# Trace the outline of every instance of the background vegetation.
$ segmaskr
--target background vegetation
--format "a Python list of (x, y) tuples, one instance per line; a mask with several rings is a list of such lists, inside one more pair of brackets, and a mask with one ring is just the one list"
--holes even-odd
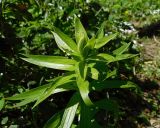
[[(159, 35), (160, 25), (160, 1), (156, 0), (85, 0), (56, 0), (20, 0), (1, 0), (0, 3), (0, 93), (1, 99), (20, 93), (45, 84), (47, 80), (63, 74), (65, 72), (57, 70), (44, 68), (33, 65), (21, 60), (22, 54), (56, 55), (61, 56), (65, 55), (57, 46), (52, 33), (54, 26), (60, 29), (65, 33), (74, 39), (74, 21), (75, 15), (79, 17), (90, 38), (95, 35), (95, 34), (103, 22), (105, 30), (105, 36), (114, 33), (118, 33), (118, 36), (99, 51), (109, 53), (126, 43), (131, 43), (128, 52), (135, 54), (139, 53), (139, 57), (133, 59), (125, 60), (110, 66), (111, 69), (115, 69), (114, 79), (127, 80), (133, 81), (135, 83), (141, 88), (142, 92), (137, 94), (131, 89), (117, 89), (119, 90), (111, 89), (103, 92), (102, 95), (96, 93), (93, 97), (105, 97), (108, 95), (115, 98), (119, 105), (120, 110), (118, 119), (115, 124), (112, 117), (107, 116), (113, 114), (103, 115), (103, 111), (97, 114), (97, 121), (103, 126), (121, 128), (127, 128), (160, 127), (160, 91), (159, 87), (160, 73), (160, 62), (159, 53), (160, 39)], [(0, 108), (3, 108), (0, 112), (1, 127), (18, 128), (42, 128), (49, 118), (56, 113), (65, 108), (73, 92), (64, 92), (66, 93), (57, 94), (48, 98), (37, 107), (31, 110), (33, 103), (24, 106), (11, 109), (8, 108), (9, 100), (4, 107), (2, 99), (0, 103)]]

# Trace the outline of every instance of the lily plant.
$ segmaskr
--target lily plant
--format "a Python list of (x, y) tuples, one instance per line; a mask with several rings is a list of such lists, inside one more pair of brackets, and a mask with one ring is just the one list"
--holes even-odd
[[(118, 115), (118, 105), (111, 99), (106, 98), (104, 99), (99, 99), (98, 101), (94, 101), (90, 95), (93, 91), (102, 91), (103, 89), (114, 88), (136, 88), (135, 84), (129, 81), (126, 81), (110, 79), (113, 73), (108, 70), (110, 64), (118, 61), (131, 58), (137, 56), (134, 54), (129, 54), (125, 53), (131, 43), (125, 43), (119, 48), (115, 50), (110, 54), (104, 53), (99, 53), (99, 49), (106, 45), (107, 43), (116, 38), (117, 34), (113, 34), (105, 36), (104, 32), (104, 28), (102, 25), (95, 36), (91, 38), (88, 37), (87, 33), (79, 19), (75, 17), (75, 40), (74, 40), (55, 27), (52, 32), (56, 42), (58, 46), (62, 51), (66, 53), (66, 56), (59, 56), (37, 55), (23, 55), (26, 56), (22, 59), (28, 62), (36, 65), (54, 69), (59, 70), (64, 70), (65, 73), (61, 76), (56, 77), (52, 79), (46, 84), (17, 95), (10, 97), (4, 99), (7, 100), (12, 100), (21, 101), (11, 107), (19, 107), (35, 101), (34, 108), (50, 96), (61, 92), (68, 91), (72, 90), (74, 93), (65, 109), (53, 115), (53, 117), (45, 124), (44, 128), (69, 128), (73, 127), (82, 128), (87, 128), (102, 127), (98, 123), (95, 118), (95, 114), (101, 109), (113, 112), (116, 118)], [(73, 122), (77, 119), (76, 123)]]

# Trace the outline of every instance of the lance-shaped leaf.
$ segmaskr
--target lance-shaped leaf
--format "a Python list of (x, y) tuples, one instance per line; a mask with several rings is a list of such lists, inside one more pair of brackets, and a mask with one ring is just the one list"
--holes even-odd
[(7, 108), (14, 108), (23, 106), (32, 102), (36, 100), (37, 100), (38, 97), (33, 97), (25, 99), (20, 102), (17, 103), (12, 106), (7, 106)]
[(105, 20), (101, 25), (101, 26), (97, 32), (96, 35), (97, 39), (103, 38), (104, 36), (104, 29), (106, 22)]
[(91, 87), (90, 85), (91, 88), (89, 89), (94, 90), (101, 90), (109, 88), (133, 88), (139, 90), (139, 87), (134, 83), (129, 81), (115, 80), (107, 80), (103, 81), (99, 82), (101, 81), (95, 81), (91, 82)]
[[(50, 89), (50, 86), (54, 83), (52, 82), (46, 85), (41, 86), (34, 89), (29, 90), (29, 91), (10, 97), (4, 99), (9, 100), (20, 100), (22, 101), (17, 103), (13, 106), (6, 106), (9, 108), (13, 108), (22, 106), (34, 101), (36, 101), (49, 87)], [(72, 90), (77, 90), (75, 83), (77, 83), (73, 81), (73, 82), (66, 83), (58, 87), (54, 90), (53, 91), (51, 94), (55, 94), (61, 92)]]
[(55, 83), (51, 85), (51, 87), (46, 90), (45, 91), (38, 99), (33, 107), (34, 108), (35, 107), (40, 103), (47, 98), (54, 92), (56, 88), (64, 84), (68, 83), (72, 83), (74, 81), (71, 79), (75, 77), (75, 74), (70, 74), (72, 75), (65, 76), (58, 79), (54, 82)]
[(17, 103), (12, 106), (8, 106), (8, 108), (13, 108), (22, 106), (37, 100), (45, 91), (46, 90), (50, 87), (53, 82), (36, 88), (30, 90), (22, 93), (20, 94), (18, 94), (14, 96), (6, 98), (6, 100), (21, 100), (21, 102)]
[(90, 41), (89, 39), (85, 47), (84, 48), (83, 52), (83, 56), (87, 57), (90, 51), (94, 49), (95, 44), (96, 40), (94, 36), (92, 39), (91, 37)]
[(117, 34), (113, 34), (99, 39), (97, 39), (95, 46), (96, 49), (98, 49), (102, 47), (110, 41), (114, 39), (116, 39), (114, 38), (118, 35)]
[(132, 43), (124, 43), (121, 47), (113, 51), (113, 54), (116, 55), (120, 55), (126, 51), (130, 45)]
[(75, 60), (69, 59), (65, 57), (59, 56), (55, 56), (39, 55), (24, 55), (28, 58), (21, 58), (24, 60), (28, 62), (36, 65), (45, 67), (50, 68), (62, 70), (73, 71), (74, 69)]
[(79, 53), (83, 56), (84, 51), (84, 47), (86, 46), (88, 39), (87, 33), (86, 32), (82, 24), (78, 18), (76, 16), (75, 23), (75, 36), (78, 47), (78, 49)]
[(77, 83), (81, 96), (86, 105), (90, 106), (94, 105), (93, 104), (89, 97), (89, 91), (90, 93), (89, 88), (89, 82), (87, 81), (85, 81), (80, 78), (80, 80), (78, 77)]
[(76, 111), (78, 107), (80, 98), (79, 93), (75, 93), (70, 100), (64, 112), (61, 123), (59, 127), (60, 128), (70, 128), (74, 119), (76, 112)]
[(81, 79), (85, 80), (87, 75), (88, 69), (88, 67), (84, 64), (86, 63), (82, 61), (76, 64), (76, 72)]
[(115, 57), (111, 55), (103, 53), (96, 55), (101, 58), (98, 59), (101, 59), (104, 60), (102, 59), (107, 60), (105, 61), (109, 63), (122, 60), (132, 58), (138, 55), (136, 54), (123, 54), (115, 56)]
[(80, 92), (82, 98), (86, 105), (90, 106), (93, 105), (93, 104), (89, 97), (89, 83), (86, 79), (85, 81), (87, 69), (84, 67), (86, 67), (84, 62), (81, 62), (76, 65), (77, 80), (77, 85), (79, 89), (79, 93)]
[(71, 38), (62, 32), (57, 28), (54, 28), (54, 32), (52, 32), (54, 36), (56, 42), (59, 48), (63, 51), (68, 52), (66, 53), (71, 52), (77, 52), (77, 47), (76, 43), (71, 39), (73, 38)]
[(75, 33), (76, 41), (77, 43), (81, 43), (81, 42), (83, 39), (86, 43), (88, 41), (88, 37), (86, 31), (83, 26), (80, 20), (78, 20), (80, 19), (76, 17), (75, 22)]
[(5, 102), (4, 98), (1, 98), (0, 101), (0, 111), (3, 109)]
[(115, 57), (111, 55), (103, 53), (101, 53), (97, 55), (99, 58), (104, 59), (108, 62), (112, 62), (115, 61)]
[[(52, 82), (48, 84), (37, 88), (31, 90), (18, 95), (16, 95), (12, 97), (6, 98), (6, 100), (22, 100), (21, 102), (17, 103), (13, 106), (11, 107), (17, 107), (25, 105), (36, 100), (39, 100), (39, 98), (44, 97), (44, 93), (49, 89), (55, 84)], [(67, 81), (65, 81), (69, 83), (62, 82), (61, 84), (62, 84), (58, 89), (57, 87), (54, 91), (53, 89), (51, 93), (50, 91), (50, 95), (53, 94), (61, 92), (70, 90), (74, 90), (76, 89), (75, 86), (67, 86), (69, 85), (67, 84), (72, 85), (72, 84), (71, 80), (70, 83)]]
[(20, 94), (15, 95), (11, 97), (5, 98), (7, 100), (19, 100), (28, 99), (32, 99), (32, 97), (37, 97), (43, 93), (46, 89), (50, 87), (51, 83), (44, 85), (30, 90), (22, 93)]
[(77, 46), (75, 42), (68, 36), (59, 30), (60, 29), (54, 28), (54, 32), (52, 32), (54, 36), (55, 40), (57, 44), (60, 49), (66, 52), (77, 52)]
[(138, 54), (123, 54), (119, 55), (115, 57), (115, 61), (118, 61), (131, 58), (138, 56)]
[(78, 44), (78, 50), (81, 56), (83, 57), (84, 55), (84, 49), (87, 43), (83, 37), (82, 37), (79, 43)]

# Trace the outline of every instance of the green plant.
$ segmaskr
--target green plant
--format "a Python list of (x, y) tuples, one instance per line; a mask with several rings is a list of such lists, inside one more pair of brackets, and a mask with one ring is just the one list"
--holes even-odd
[[(5, 99), (6, 100), (20, 100), (20, 102), (10, 107), (19, 107), (27, 104), (31, 102), (36, 101), (33, 107), (34, 108), (51, 95), (62, 92), (67, 91), (73, 90), (74, 91), (73, 95), (70, 100), (64, 111), (61, 111), (56, 114), (45, 124), (44, 128), (60, 128), (81, 127), (85, 128), (94, 127), (100, 127), (95, 118), (97, 112), (102, 109), (112, 113), (115, 119), (118, 117), (118, 106), (114, 100), (108, 98), (104, 99), (98, 98), (98, 101), (93, 101), (90, 94), (95, 91), (101, 91), (105, 89), (112, 88), (138, 88), (135, 84), (129, 81), (116, 80), (110, 79), (115, 73), (115, 71), (110, 72), (109, 67), (111, 63), (130, 58), (134, 57), (137, 55), (123, 53), (128, 49), (130, 44), (125, 43), (119, 48), (113, 51), (111, 55), (104, 53), (99, 53), (98, 50), (116, 37), (117, 34), (112, 34), (108, 36), (104, 36), (104, 31), (103, 24), (97, 33), (95, 37), (89, 38), (83, 26), (77, 17), (75, 20), (75, 38), (77, 43), (65, 34), (58, 29), (54, 27), (53, 35), (57, 44), (60, 49), (66, 53), (66, 57), (58, 56), (36, 55), (23, 55), (26, 57), (22, 59), (33, 64), (50, 68), (62, 70), (67, 71), (61, 76), (59, 76), (50, 80), (48, 84), (41, 86), (18, 95), (13, 96)], [(78, 117), (77, 123), (74, 122), (75, 117)]]

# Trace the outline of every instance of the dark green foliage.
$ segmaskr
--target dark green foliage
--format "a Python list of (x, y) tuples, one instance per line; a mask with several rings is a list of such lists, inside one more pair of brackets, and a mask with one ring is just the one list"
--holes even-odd
[[(59, 125), (63, 128), (65, 116), (72, 116), (73, 120), (72, 128), (78, 124), (82, 127), (98, 127), (108, 125), (108, 127), (119, 126), (119, 122), (125, 118), (123, 114), (122, 118), (118, 118), (117, 112), (113, 111), (118, 109), (117, 101), (120, 106), (120, 110), (127, 113), (126, 109), (128, 104), (125, 107), (125, 98), (128, 98), (118, 88), (130, 88), (127, 92), (139, 92), (139, 88), (135, 88), (135, 84), (127, 81), (133, 78), (132, 71), (135, 63), (134, 59), (128, 59), (138, 55), (133, 55), (128, 53), (137, 53), (136, 49), (132, 49), (133, 44), (133, 40), (137, 39), (136, 28), (139, 32), (139, 28), (146, 24), (159, 20), (159, 13), (156, 13), (160, 6), (159, 0), (137, 0), (133, 1), (121, 0), (92, 0), (88, 1), (76, 0), (71, 0), (67, 1), (61, 0), (47, 0), (43, 1), (39, 0), (2, 0), (0, 3), (0, 95), (0, 107), (2, 114), (0, 118), (2, 127), (8, 126), (12, 127), (41, 127), (53, 114), (53, 117), (48, 122), (50, 126), (55, 120), (54, 125)], [(72, 94), (76, 91), (79, 92), (80, 102), (78, 109), (76, 103), (73, 105), (70, 99), (73, 95), (73, 100), (76, 95)], [(84, 27), (80, 27), (81, 23), (74, 25), (75, 14), (79, 17)], [(24, 61), (23, 60), (42, 66), (51, 68), (51, 69), (35, 66)], [(71, 115), (63, 114), (76, 109), (77, 113), (72, 113)], [(94, 112), (92, 107), (87, 107), (94, 103), (97, 107)], [(74, 38), (74, 26), (79, 31)], [(61, 38), (66, 44), (56, 44)], [(33, 103), (34, 100), (38, 106), (31, 110)], [(71, 104), (75, 107), (68, 109), (63, 109)], [(80, 82), (84, 83), (84, 87), (78, 86)], [(74, 72), (80, 77), (70, 75)], [(108, 120), (100, 121), (102, 116)], [(124, 96), (122, 103), (118, 101)], [(13, 100), (20, 100), (19, 104)], [(87, 116), (88, 120), (82, 119)], [(119, 80), (125, 79), (122, 83)], [(82, 114), (82, 118), (77, 116)], [(14, 106), (14, 109), (8, 109)], [(76, 22), (80, 22), (77, 18)], [(59, 63), (60, 67), (56, 67)], [(6, 102), (4, 105), (4, 98)], [(18, 119), (16, 117), (23, 117)], [(56, 56), (62, 56), (57, 58)], [(20, 95), (14, 95), (20, 93)], [(121, 112), (119, 111), (119, 117)], [(69, 73), (65, 72), (72, 71)], [(45, 98), (46, 100), (42, 102)], [(101, 112), (103, 113), (101, 117)]]
[[(34, 108), (51, 95), (53, 94), (71, 90), (75, 91), (70, 101), (65, 109), (60, 123), (56, 123), (59, 117), (51, 119), (53, 122), (49, 121), (48, 126), (46, 123), (45, 127), (51, 127), (70, 128), (73, 122), (76, 115), (81, 118), (76, 125), (79, 127), (89, 127), (93, 125), (91, 120), (97, 121), (92, 117), (97, 113), (93, 111), (94, 109), (98, 112), (100, 109), (104, 109), (110, 111), (114, 113), (114, 118), (118, 118), (118, 111), (119, 113), (118, 105), (111, 100), (110, 99), (104, 100), (101, 99), (95, 103), (90, 99), (89, 94), (92, 91), (100, 91), (107, 88), (137, 88), (137, 86), (131, 82), (125, 81), (118, 81), (118, 82), (114, 80), (108, 81), (103, 80), (106, 76), (107, 71), (101, 72), (104, 66), (100, 67), (101, 64), (107, 67), (109, 63), (121, 60), (130, 58), (136, 56), (131, 54), (123, 54), (129, 46), (125, 44), (113, 52), (113, 56), (108, 54), (102, 53), (98, 53), (98, 49), (105, 45), (117, 36), (114, 34), (107, 36), (109, 37), (99, 36), (105, 34), (98, 33), (97, 37), (100, 38), (95, 38), (89, 39), (87, 34), (80, 20), (76, 16), (75, 21), (75, 35), (76, 43), (69, 37), (63, 33), (59, 30), (55, 28), (53, 34), (56, 42), (59, 48), (66, 53), (67, 57), (57, 56), (35, 55), (25, 55), (26, 58), (21, 58), (24, 60), (33, 64), (40, 66), (56, 69), (69, 71), (71, 72), (67, 72), (61, 76), (56, 77), (50, 81), (48, 85), (45, 85), (28, 91), (13, 97), (5, 98), (7, 100), (22, 100), (14, 105), (13, 104), (13, 108), (21, 106), (27, 104), (36, 100), (36, 102), (33, 107)], [(89, 77), (88, 69), (91, 68), (91, 76), (100, 75), (96, 76), (96, 80)], [(83, 119), (83, 113), (85, 113), (89, 116), (87, 120)], [(102, 33), (105, 31), (101, 28)], [(91, 51), (96, 51), (95, 53)], [(67, 58), (70, 56), (70, 59)], [(96, 68), (98, 66), (99, 68)]]

